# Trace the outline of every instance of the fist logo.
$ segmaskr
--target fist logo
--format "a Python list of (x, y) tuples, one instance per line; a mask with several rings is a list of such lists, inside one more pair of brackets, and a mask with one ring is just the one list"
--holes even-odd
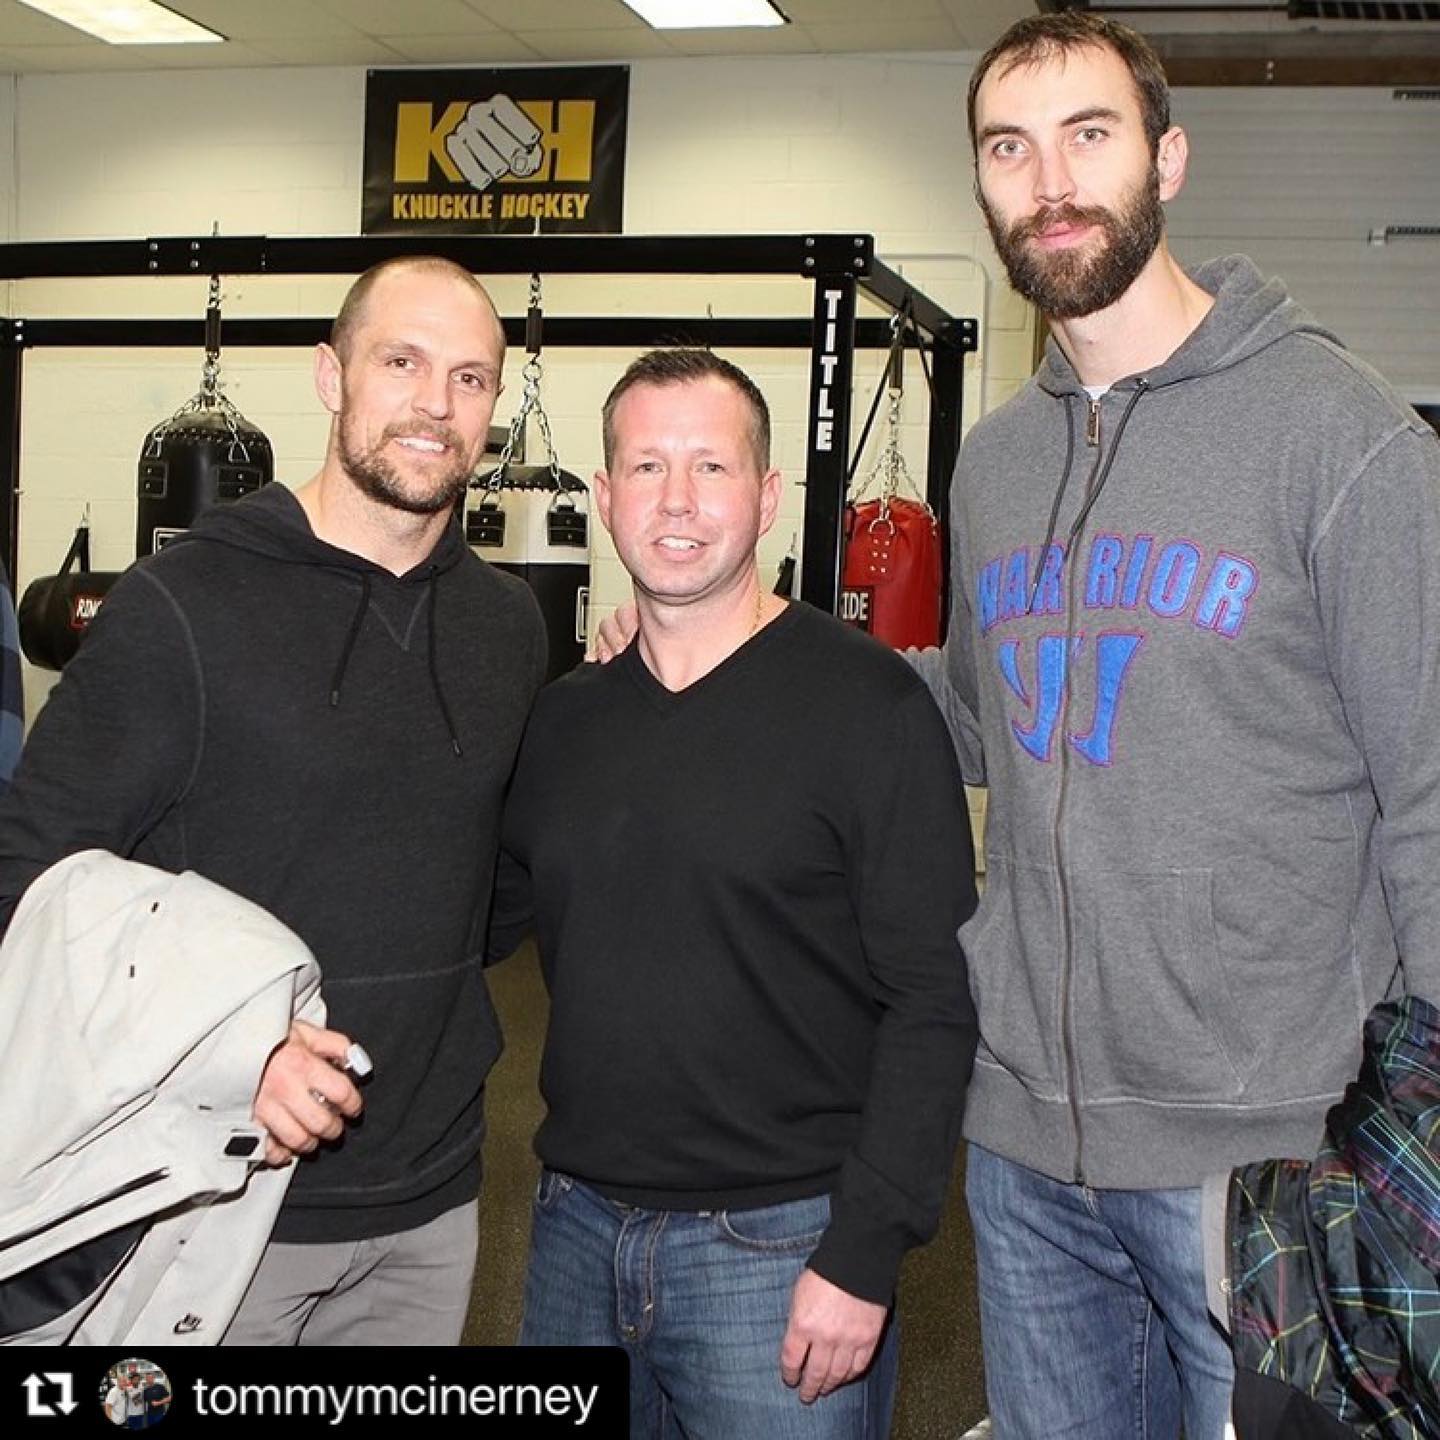
[(452, 161), (472, 187), (481, 191), (508, 173), (524, 178), (536, 173), (543, 161), (542, 131), (511, 98), (503, 94), (495, 94), (489, 100), (473, 102), (464, 119), (446, 139), (446, 149)]

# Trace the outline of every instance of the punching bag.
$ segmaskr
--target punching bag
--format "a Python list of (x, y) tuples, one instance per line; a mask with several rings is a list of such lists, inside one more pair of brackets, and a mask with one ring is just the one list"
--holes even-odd
[[(546, 625), (549, 658), (547, 680), (567, 673), (583, 660), (587, 637), (590, 569), (588, 489), (578, 476), (560, 467), (542, 397), (540, 276), (532, 274), (526, 332), (527, 362), (523, 371), (524, 390), (497, 467), (471, 480), (469, 489), (481, 497), (466, 515), (466, 540), (483, 559), (525, 580), (536, 596)], [(534, 415), (548, 451), (546, 465), (514, 464), (515, 457), (525, 455), (526, 424)]]
[(22, 651), (33, 666), (59, 671), (72, 658), (110, 588), (120, 577), (120, 572), (97, 572), (90, 569), (89, 519), (80, 522), (57, 574), (35, 579), (26, 587), (16, 615)]
[(219, 276), (211, 278), (210, 302), (206, 314), (206, 354), (200, 391), (173, 415), (150, 431), (141, 449), (138, 467), (136, 558), (146, 557), (191, 526), (201, 511), (212, 504), (237, 500), (273, 479), (273, 450), (267, 437), (244, 417), (222, 391), (219, 376), (220, 323)]
[[(900, 445), (901, 404), (903, 393), (903, 331), (898, 327), (884, 378), (889, 390), (887, 433), (882, 450), (865, 482), (844, 508), (844, 553), (841, 577), (840, 618), (898, 649), (935, 646), (939, 644), (943, 587), (943, 546), (937, 517), (914, 485)], [(864, 493), (878, 480), (878, 498), (864, 498)], [(899, 493), (903, 484), (915, 498), (906, 498)], [(872, 419), (881, 397), (877, 390)], [(858, 452), (851, 467), (852, 476), (859, 460)]]
[(506, 466), (502, 465), (474, 483), (482, 488), (480, 501), (466, 516), (466, 539), (483, 559), (525, 580), (535, 594), (545, 621), (549, 650), (548, 680), (568, 672), (583, 660), (587, 634), (589, 591), (589, 534), (588, 491), (577, 476), (545, 466)]
[(871, 499), (845, 506), (845, 549), (841, 589), (841, 618), (896, 648), (929, 647), (939, 643), (942, 566), (939, 526), (934, 514), (925, 503), (900, 497)]

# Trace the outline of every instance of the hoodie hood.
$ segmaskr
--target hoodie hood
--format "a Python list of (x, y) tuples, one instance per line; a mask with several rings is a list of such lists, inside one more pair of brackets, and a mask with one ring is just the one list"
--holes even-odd
[(202, 513), (193, 527), (175, 538), (171, 544), (203, 542), (219, 543), (285, 563), (318, 566), (385, 577), (405, 583), (423, 582), (454, 567), (467, 551), (458, 523), (448, 525), (429, 556), (406, 574), (395, 578), (379, 564), (316, 537), (300, 502), (289, 488), (276, 481), (233, 503), (213, 506)]
[[(1293, 334), (1309, 333), (1337, 345), (1341, 343), (1288, 294), (1279, 279), (1266, 280), (1251, 260), (1239, 254), (1215, 259), (1185, 273), (1217, 301), (1198, 326), (1166, 360), (1143, 374), (1124, 378), (1111, 387), (1117, 390), (1135, 389), (1143, 381), (1150, 390), (1227, 369)], [(1045, 357), (1036, 378), (1041, 388), (1054, 396), (1085, 395), (1084, 388), (1065, 354), (1052, 336), (1047, 343)]]
[(457, 758), (463, 753), (451, 707), (440, 678), (436, 641), (437, 582), (440, 575), (453, 569), (469, 551), (457, 523), (448, 524), (428, 558), (399, 577), (371, 560), (317, 538), (298, 499), (287, 487), (273, 482), (241, 500), (204, 511), (193, 528), (176, 538), (171, 544), (210, 542), (225, 545), (276, 561), (341, 572), (359, 581), (356, 603), (349, 626), (340, 641), (327, 701), (332, 709), (339, 706), (349, 664), (377, 587), (428, 586), (428, 666), (433, 696), (449, 733), (450, 746)]

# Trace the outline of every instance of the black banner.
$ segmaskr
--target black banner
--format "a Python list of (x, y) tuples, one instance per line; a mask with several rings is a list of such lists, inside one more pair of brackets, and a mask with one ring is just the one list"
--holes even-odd
[(361, 233), (620, 233), (623, 229), (624, 164), (628, 110), (629, 67), (371, 70), (367, 79)]
[(314, 1437), (345, 1434), (450, 1435), (595, 1440), (625, 1440), (628, 1435), (628, 1358), (621, 1349), (465, 1348), (434, 1350), (151, 1348), (136, 1352), (80, 1348), (0, 1347), (0, 1428), (7, 1434), (57, 1439), (113, 1436), (134, 1429), (157, 1429), (157, 1440), (223, 1435)]

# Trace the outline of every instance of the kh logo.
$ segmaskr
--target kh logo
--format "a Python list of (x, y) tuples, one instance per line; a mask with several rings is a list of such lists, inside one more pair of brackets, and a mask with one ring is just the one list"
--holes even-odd
[[(58, 1414), (68, 1415), (76, 1409), (77, 1403), (73, 1397), (73, 1375), (68, 1372), (47, 1372), (42, 1375), (32, 1373), (22, 1382), (27, 1394), (26, 1414), (30, 1417), (54, 1417)], [(42, 1392), (53, 1398), (53, 1405), (40, 1398)]]
[[(1029, 723), (1012, 720), (1011, 729), (1022, 748), (1038, 761), (1049, 762), (1071, 672), (1089, 637), (1052, 634), (1040, 636), (1036, 652), (1034, 683), (1028, 686), (1021, 672), (1021, 641), (1005, 640), (997, 648), (997, 658), (1004, 681), (1029, 712)], [(1112, 761), (1114, 736), (1125, 676), (1145, 637), (1139, 633), (1110, 631), (1093, 636), (1095, 691), (1090, 730), (1082, 734), (1068, 732), (1065, 737), (1074, 750), (1093, 765), (1109, 765)]]
[(596, 101), (587, 99), (516, 101), (499, 92), (485, 100), (449, 103), (436, 120), (433, 103), (408, 101), (397, 104), (393, 182), (429, 184), (435, 167), (452, 183), (467, 183), (479, 192), (507, 176), (540, 183), (588, 183), (592, 177)]

